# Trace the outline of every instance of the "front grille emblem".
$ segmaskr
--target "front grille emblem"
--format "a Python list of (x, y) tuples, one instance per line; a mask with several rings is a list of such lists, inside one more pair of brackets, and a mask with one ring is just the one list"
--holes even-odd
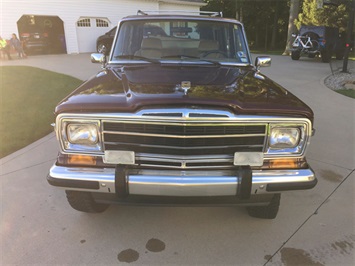
[(191, 82), (189, 81), (182, 81), (181, 84), (181, 88), (184, 92), (185, 95), (187, 95), (188, 91), (191, 87)]
[(181, 168), (185, 169), (187, 167), (186, 162), (184, 159), (182, 162), (181, 160)]

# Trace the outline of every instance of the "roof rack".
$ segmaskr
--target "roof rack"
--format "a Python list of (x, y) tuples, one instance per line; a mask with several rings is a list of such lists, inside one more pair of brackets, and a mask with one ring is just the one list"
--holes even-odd
[(208, 16), (215, 17), (220, 16), (218, 17), (223, 17), (223, 12), (205, 11), (196, 11), (178, 10), (158, 10), (146, 11), (138, 10), (137, 13), (137, 15), (142, 15), (161, 14), (178, 14), (176, 13), (182, 14), (180, 13), (189, 14), (197, 14), (203, 16)]

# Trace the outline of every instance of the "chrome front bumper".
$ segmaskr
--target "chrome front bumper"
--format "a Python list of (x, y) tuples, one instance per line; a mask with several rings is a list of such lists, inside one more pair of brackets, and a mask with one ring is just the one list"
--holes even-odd
[(254, 170), (250, 171), (251, 175), (250, 184), (245, 186), (245, 177), (241, 176), (238, 171), (200, 171), (128, 170), (121, 171), (121, 174), (117, 174), (117, 169), (111, 168), (103, 168), (105, 169), (93, 168), (67, 167), (53, 165), (46, 180), (52, 185), (71, 190), (75, 190), (104, 193), (120, 193), (122, 186), (128, 195), (173, 196), (187, 197), (192, 196), (234, 196), (244, 192), (240, 190), (249, 190), (246, 194), (257, 194), (276, 193), (281, 191), (307, 189), (313, 188), (318, 183), (312, 169), (273, 170)]

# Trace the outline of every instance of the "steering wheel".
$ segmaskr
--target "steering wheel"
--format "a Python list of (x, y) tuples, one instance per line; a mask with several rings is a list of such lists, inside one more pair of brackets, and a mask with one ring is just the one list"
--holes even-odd
[(218, 50), (210, 50), (212, 51), (207, 51), (202, 53), (201, 55), (202, 57), (206, 57), (211, 54), (218, 54), (222, 55), (226, 58), (228, 58), (227, 52), (226, 54), (225, 52)]

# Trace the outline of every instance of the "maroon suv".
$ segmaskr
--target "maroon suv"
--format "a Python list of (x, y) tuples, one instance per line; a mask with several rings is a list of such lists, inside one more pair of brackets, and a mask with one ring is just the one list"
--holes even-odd
[[(85, 212), (102, 212), (113, 202), (122, 204), (219, 205), (241, 204), (246, 206), (251, 216), (271, 219), (276, 217), (279, 208), (281, 192), (314, 188), (317, 180), (305, 157), (313, 131), (313, 112), (308, 106), (289, 92), (259, 72), (259, 67), (271, 65), (270, 57), (257, 57), (253, 65), (245, 36), (243, 25), (236, 20), (207, 16), (173, 15), (142, 15), (126, 17), (119, 22), (110, 55), (92, 54), (92, 61), (103, 63), (103, 69), (59, 103), (55, 110), (56, 119), (55, 130), (59, 145), (58, 159), (48, 173), (48, 183), (65, 189), (69, 203), (74, 209)], [(158, 28), (163, 34), (148, 33), (145, 28)]]

